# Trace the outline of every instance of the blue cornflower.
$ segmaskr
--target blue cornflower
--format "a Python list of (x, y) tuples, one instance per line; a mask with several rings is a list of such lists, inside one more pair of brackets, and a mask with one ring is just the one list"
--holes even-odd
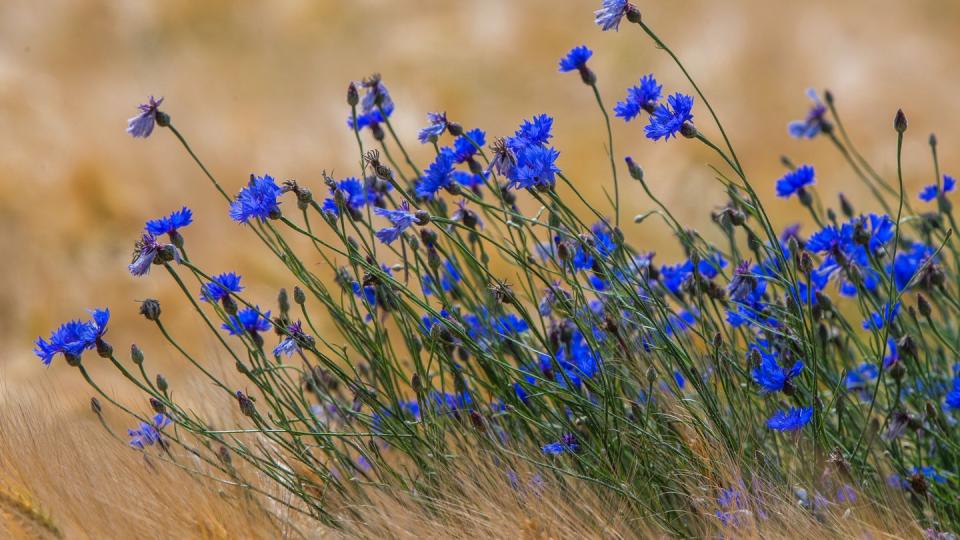
[(563, 435), (560, 441), (550, 443), (542, 447), (542, 453), (549, 455), (559, 455), (568, 452), (574, 453), (579, 451), (579, 445), (575, 435), (571, 433), (568, 433)]
[(429, 167), (425, 170), (416, 187), (415, 192), (418, 197), (431, 200), (440, 189), (448, 188), (453, 185), (454, 181), (452, 174), (454, 170), (455, 158), (453, 151), (448, 148), (443, 148)]
[(802, 165), (801, 167), (787, 173), (776, 182), (776, 189), (778, 197), (787, 198), (798, 193), (806, 187), (815, 183), (815, 172), (813, 167), (809, 165)]
[(280, 214), (279, 203), (277, 199), (283, 192), (270, 175), (259, 176), (251, 175), (248, 185), (242, 189), (231, 204), (229, 213), (231, 218), (242, 223), (247, 223), (252, 217), (264, 221), (270, 218), (277, 218)]
[(657, 103), (660, 99), (662, 90), (662, 85), (658, 84), (652, 73), (642, 77), (639, 82), (639, 86), (635, 86), (627, 89), (627, 95), (624, 101), (618, 102), (614, 108), (615, 115), (629, 122), (637, 116), (643, 111), (650, 113), (654, 111)]
[(583, 45), (572, 48), (566, 56), (559, 61), (559, 72), (567, 72), (584, 69), (586, 67), (586, 63), (593, 53), (589, 48)]
[(524, 147), (518, 154), (518, 163), (513, 172), (511, 186), (516, 186), (527, 189), (538, 188), (551, 188), (555, 182), (555, 175), (561, 171), (555, 164), (560, 152), (551, 147), (541, 146)]
[(750, 371), (755, 383), (759, 385), (761, 393), (771, 393), (787, 389), (791, 380), (799, 375), (804, 366), (803, 361), (797, 360), (789, 370), (785, 370), (777, 361), (775, 353), (765, 351), (762, 347), (753, 346), (756, 350), (760, 351), (761, 357), (761, 363)]
[(475, 128), (468, 131), (454, 140), (453, 149), (454, 159), (456, 163), (462, 163), (471, 159), (486, 142), (484, 131), (478, 128)]
[(626, 0), (603, 0), (600, 8), (594, 12), (595, 18), (595, 23), (604, 31), (612, 29), (617, 31), (621, 20), (633, 6)]
[(791, 431), (800, 429), (812, 419), (813, 407), (801, 407), (799, 408), (791, 408), (775, 412), (767, 422), (767, 428), (778, 431)]
[(921, 243), (914, 243), (909, 251), (900, 251), (897, 256), (892, 266), (892, 272), (898, 291), (902, 291), (908, 286), (915, 275), (932, 256), (936, 252), (933, 248)]
[(276, 356), (283, 354), (290, 356), (295, 352), (299, 351), (303, 346), (312, 347), (314, 343), (314, 338), (306, 334), (303, 330), (302, 323), (298, 322), (288, 325), (286, 329), (288, 334), (273, 350), (273, 354)]
[(244, 287), (240, 285), (241, 276), (233, 272), (226, 272), (213, 277), (211, 281), (201, 287), (201, 300), (211, 302), (215, 302), (219, 301), (233, 293), (239, 293)]
[[(920, 199), (926, 202), (936, 199), (939, 194), (939, 189), (936, 183), (923, 188), (919, 194)], [(948, 175), (943, 175), (943, 180), (942, 189), (944, 194), (945, 194), (954, 190), (956, 186), (956, 182), (954, 178)]]
[(520, 142), (525, 145), (543, 145), (547, 143), (552, 136), (551, 129), (552, 131), (553, 118), (546, 114), (535, 115), (530, 121), (525, 120), (515, 133), (514, 138), (515, 142)]
[(105, 333), (110, 314), (108, 308), (91, 310), (92, 320), (88, 321), (73, 320), (63, 324), (49, 335), (51, 336), (46, 340), (39, 336), (35, 342), (34, 353), (39, 357), (44, 365), (49, 365), (57, 354), (61, 354), (70, 362), (78, 360), (84, 351), (95, 348), (97, 342)]
[(387, 89), (377, 74), (362, 82), (365, 92), (360, 102), (360, 112), (357, 116), (355, 124), (352, 117), (347, 118), (347, 126), (357, 130), (370, 126), (373, 130), (381, 123), (385, 122), (394, 110), (395, 106)]
[(338, 215), (339, 211), (338, 205), (335, 198), (338, 192), (343, 198), (344, 203), (350, 211), (355, 212), (359, 210), (367, 204), (372, 203), (376, 200), (376, 194), (366, 187), (363, 182), (354, 177), (350, 177), (339, 181), (334, 185), (329, 187), (331, 197), (325, 198), (322, 206), (323, 210)]
[(951, 390), (946, 393), (944, 400), (944, 408), (949, 411), (960, 410), (960, 379), (955, 378), (953, 382), (953, 386)]
[(866, 390), (867, 383), (872, 380), (876, 379), (879, 373), (877, 367), (870, 363), (863, 363), (848, 372), (844, 380), (845, 386), (848, 391), (862, 391)]
[(261, 312), (259, 306), (252, 308), (246, 308), (241, 310), (235, 315), (230, 316), (228, 322), (222, 324), (222, 328), (228, 331), (231, 335), (256, 334), (260, 332), (266, 331), (271, 328), (270, 311)]
[(138, 429), (128, 429), (128, 435), (132, 438), (129, 442), (130, 446), (141, 450), (148, 446), (158, 443), (161, 439), (161, 430), (171, 423), (171, 419), (162, 413), (158, 413), (152, 417), (152, 423), (140, 422)]
[(790, 122), (788, 125), (788, 132), (792, 137), (811, 139), (825, 129), (829, 129), (829, 125), (824, 118), (828, 108), (821, 102), (815, 90), (811, 88), (806, 91), (809, 98), (813, 101), (813, 105), (804, 120)]
[(148, 103), (139, 105), (140, 113), (128, 120), (128, 125), (126, 132), (130, 134), (135, 138), (140, 137), (145, 138), (150, 136), (156, 123), (159, 112), (158, 108), (163, 101), (163, 97), (156, 99), (150, 95)]
[(896, 302), (891, 306), (888, 302), (883, 305), (880, 312), (872, 312), (869, 318), (863, 321), (862, 325), (865, 330), (879, 331), (886, 325), (892, 323), (897, 316), (901, 306), (901, 302)]
[(415, 213), (411, 212), (408, 202), (404, 200), (397, 209), (393, 210), (381, 208), (376, 208), (374, 211), (377, 215), (385, 217), (390, 221), (393, 226), (381, 229), (375, 233), (378, 239), (385, 244), (390, 244), (401, 236), (404, 231), (418, 221)]
[(184, 206), (182, 209), (172, 212), (169, 216), (147, 221), (145, 225), (145, 230), (153, 236), (159, 236), (166, 234), (173, 236), (179, 228), (185, 227), (192, 223), (192, 213), (190, 209)]
[[(443, 265), (439, 275), (440, 288), (445, 292), (451, 292), (457, 284), (461, 281), (462, 277), (455, 263), (451, 260), (447, 260)], [(434, 280), (430, 275), (425, 275), (422, 281), (424, 294), (429, 295), (437, 293), (434, 287)]]
[(712, 279), (719, 275), (719, 271), (726, 267), (728, 263), (719, 252), (715, 252), (707, 256), (707, 258), (701, 259), (697, 266), (697, 271), (704, 277), (708, 279)]
[(448, 128), (448, 123), (445, 112), (428, 112), (427, 115), (430, 125), (420, 130), (418, 136), (420, 142), (424, 144), (431, 141), (436, 141)]
[(693, 102), (693, 97), (679, 93), (675, 93), (667, 98), (667, 104), (659, 104), (650, 116), (649, 124), (645, 128), (646, 136), (650, 139), (656, 141), (662, 138), (666, 140), (680, 132), (686, 123), (691, 122), (693, 118), (692, 112)]
[(670, 335), (684, 331), (693, 325), (696, 321), (696, 314), (689, 310), (682, 310), (678, 313), (669, 315), (666, 326), (666, 333)]
[(672, 293), (676, 295), (681, 295), (681, 285), (692, 275), (693, 267), (691, 261), (687, 261), (676, 265), (662, 265), (660, 271), (660, 279), (662, 284)]
[(942, 484), (947, 483), (947, 478), (933, 467), (931, 466), (924, 466), (919, 468), (915, 466), (910, 469), (909, 474), (911, 476), (920, 473), (925, 477), (930, 479), (937, 483)]

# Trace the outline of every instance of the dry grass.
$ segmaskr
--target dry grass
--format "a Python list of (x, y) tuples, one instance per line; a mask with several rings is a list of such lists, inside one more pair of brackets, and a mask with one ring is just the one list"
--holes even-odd
[[(265, 501), (248, 497), (236, 487), (197, 476), (125, 447), (100, 426), (92, 413), (75, 416), (82, 403), (53, 394), (50, 390), (33, 388), (17, 403), (0, 408), (0, 514), (7, 538), (51, 538), (325, 538), (329, 537), (392, 538), (645, 538), (666, 537), (650, 518), (629, 510), (617, 497), (599, 495), (584, 481), (557, 478), (521, 461), (510, 465), (517, 475), (513, 484), (507, 476), (504, 465), (487, 454), (463, 448), (437, 492), (429, 498), (408, 493), (368, 491), (368, 502), (335, 511), (345, 522), (344, 530), (333, 530)], [(834, 506), (816, 518), (799, 506), (792, 495), (772, 490), (763, 494), (764, 519), (757, 518), (758, 504), (749, 500), (737, 515), (736, 538), (920, 538), (921, 532), (900, 501), (886, 502), (886, 511), (862, 501), (851, 506)], [(689, 502), (702, 511), (691, 526), (705, 538), (729, 534), (714, 515), (716, 493), (706, 486), (728, 486), (736, 471), (735, 460), (722, 456), (711, 456), (711, 477), (689, 478), (689, 493), (703, 493)], [(199, 466), (183, 455), (174, 453), (182, 466)], [(692, 438), (687, 444), (704, 446)]]

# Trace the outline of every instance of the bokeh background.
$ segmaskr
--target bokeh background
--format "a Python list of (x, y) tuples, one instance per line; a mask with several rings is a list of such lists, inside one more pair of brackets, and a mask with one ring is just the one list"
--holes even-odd
[[(0, 231), (0, 402), (23, 402), (39, 388), (55, 393), (83, 416), (88, 394), (73, 371), (59, 364), (45, 370), (31, 353), (32, 339), (93, 306), (110, 306), (114, 314), (109, 337), (119, 352), (137, 341), (153, 364), (175, 379), (181, 361), (158, 341), (155, 329), (137, 315), (137, 299), (159, 297), (169, 326), (188, 348), (215, 356), (212, 339), (199, 331), (186, 304), (163, 273), (136, 280), (124, 270), (143, 221), (189, 204), (197, 218), (186, 234), (194, 259), (211, 273), (235, 269), (243, 274), (251, 299), (269, 306), (279, 286), (292, 286), (290, 278), (247, 231), (229, 219), (222, 201), (169, 133), (161, 130), (148, 140), (134, 140), (124, 133), (125, 122), (148, 94), (166, 97), (164, 108), (229, 191), (236, 191), (252, 172), (297, 179), (322, 194), (321, 170), (342, 177), (356, 174), (354, 141), (344, 124), (346, 83), (380, 71), (398, 104), (394, 122), (412, 147), (427, 111), (443, 110), (467, 127), (482, 127), (491, 135), (511, 133), (521, 119), (543, 111), (557, 117), (554, 142), (561, 151), (560, 166), (598, 204), (608, 180), (603, 125), (590, 92), (574, 74), (557, 73), (556, 62), (573, 45), (586, 44), (597, 51), (591, 63), (609, 108), (644, 74), (654, 71), (668, 89), (690, 91), (675, 66), (636, 28), (625, 24), (619, 33), (603, 33), (591, 23), (596, 0), (329, 0), (217, 1), (6, 0), (0, 3)], [(944, 172), (960, 171), (960, 109), (955, 102), (960, 83), (959, 3), (945, 0), (810, 0), (802, 2), (759, 0), (642, 0), (639, 5), (647, 22), (678, 52), (719, 111), (747, 169), (781, 225), (805, 219), (798, 205), (773, 200), (773, 180), (782, 174), (780, 155), (817, 165), (820, 197), (830, 202), (841, 190), (866, 211), (865, 191), (825, 140), (797, 141), (786, 136), (786, 122), (806, 114), (806, 87), (831, 88), (855, 140), (881, 173), (893, 177), (895, 137), (891, 127), (894, 111), (902, 106), (910, 119), (905, 161), (910, 195), (934, 178), (925, 140), (932, 130), (940, 136)], [(653, 144), (642, 136), (642, 124), (614, 122), (617, 153), (633, 155), (646, 169), (650, 183), (682, 221), (707, 231), (710, 211), (724, 203), (723, 192), (705, 164), (719, 161), (687, 140)], [(679, 255), (657, 224), (627, 225), (626, 234), (636, 245), (658, 251), (662, 263)], [(650, 203), (628, 179), (624, 193), (626, 217), (651, 208)], [(714, 133), (701, 106), (696, 116), (708, 134)], [(96, 376), (110, 377), (109, 370), (90, 357)], [(419, 147), (416, 154), (424, 165), (432, 149)]]

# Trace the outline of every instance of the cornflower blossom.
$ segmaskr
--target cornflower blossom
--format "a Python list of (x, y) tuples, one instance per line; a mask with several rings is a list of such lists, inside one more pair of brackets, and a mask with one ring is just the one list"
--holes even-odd
[(138, 106), (140, 113), (128, 120), (128, 125), (126, 132), (130, 134), (135, 138), (146, 138), (151, 135), (158, 120), (160, 113), (158, 108), (163, 101), (163, 97), (156, 99), (150, 95), (148, 102)]
[(691, 96), (679, 93), (675, 93), (667, 98), (667, 104), (659, 104), (650, 116), (649, 123), (645, 128), (646, 136), (650, 139), (656, 141), (662, 139), (667, 140), (688, 128), (693, 119), (692, 109), (694, 100)]
[(811, 139), (823, 132), (829, 131), (831, 126), (824, 118), (828, 108), (822, 103), (815, 90), (811, 88), (806, 93), (813, 103), (804, 120), (793, 121), (788, 124), (788, 132), (793, 138)]

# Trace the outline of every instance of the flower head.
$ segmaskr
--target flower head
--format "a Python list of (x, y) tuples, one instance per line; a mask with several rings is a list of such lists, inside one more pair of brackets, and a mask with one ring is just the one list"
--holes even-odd
[(595, 18), (595, 23), (604, 31), (612, 29), (617, 32), (621, 20), (632, 7), (627, 0), (603, 0), (600, 8), (594, 12)]
[(593, 53), (589, 48), (583, 45), (572, 48), (566, 56), (561, 59), (559, 63), (559, 72), (568, 72), (582, 69), (586, 67), (586, 63)]
[(615, 115), (629, 122), (640, 114), (641, 111), (654, 112), (657, 103), (660, 99), (662, 90), (662, 85), (658, 84), (652, 73), (642, 77), (639, 82), (639, 86), (634, 86), (628, 89), (625, 100), (618, 102), (614, 108)]
[(141, 276), (149, 272), (150, 266), (155, 263), (159, 264), (171, 261), (181, 262), (180, 255), (174, 245), (160, 243), (152, 234), (144, 233), (141, 238), (135, 244), (131, 263), (127, 266), (130, 273), (135, 276)]
[(775, 412), (767, 422), (767, 428), (778, 431), (792, 431), (800, 429), (812, 419), (813, 407), (801, 407), (799, 408), (791, 408)]
[(551, 187), (555, 184), (555, 175), (561, 170), (554, 164), (560, 152), (551, 147), (538, 146), (528, 146), (518, 153), (518, 162), (513, 175), (511, 184), (522, 188)]
[(829, 129), (829, 124), (824, 118), (828, 108), (821, 102), (815, 90), (811, 88), (806, 93), (813, 103), (804, 120), (790, 122), (788, 125), (788, 132), (792, 137), (811, 139), (826, 129)]
[(159, 112), (158, 108), (163, 101), (163, 97), (157, 100), (150, 95), (148, 103), (139, 105), (140, 113), (128, 120), (128, 125), (126, 132), (130, 134), (135, 138), (140, 137), (145, 138), (150, 136), (156, 123)]
[(419, 141), (424, 144), (432, 140), (435, 141), (448, 129), (448, 123), (446, 113), (440, 112), (427, 113), (428, 120), (430, 123), (427, 127), (420, 129), (418, 136)]
[(147, 446), (151, 446), (161, 441), (161, 430), (171, 423), (171, 419), (162, 413), (158, 413), (151, 418), (151, 423), (141, 422), (137, 430), (129, 429), (127, 434), (132, 438), (129, 442), (130, 446), (142, 450)]
[(213, 277), (212, 281), (202, 286), (201, 291), (201, 299), (205, 301), (212, 302), (219, 301), (233, 293), (239, 293), (244, 287), (240, 285), (241, 276), (232, 272), (227, 272)]
[(378, 230), (375, 234), (378, 239), (385, 244), (389, 244), (399, 238), (405, 230), (418, 221), (416, 214), (410, 211), (409, 203), (405, 200), (400, 203), (398, 208), (393, 210), (381, 208), (377, 208), (373, 211), (380, 216), (385, 217), (391, 222), (392, 226)]
[(549, 455), (557, 455), (568, 452), (574, 453), (580, 450), (575, 434), (569, 433), (568, 434), (564, 434), (560, 441), (550, 443), (542, 447), (542, 453)]
[(470, 160), (485, 143), (485, 132), (477, 127), (468, 131), (454, 140), (453, 147), (454, 161), (457, 163), (462, 163)]
[(892, 305), (885, 303), (881, 308), (880, 312), (872, 312), (869, 318), (863, 321), (862, 325), (865, 330), (878, 331), (884, 328), (884, 326), (892, 323), (896, 318), (899, 312), (901, 306), (901, 302), (897, 302)]
[(268, 175), (260, 176), (251, 175), (248, 185), (242, 189), (231, 204), (230, 211), (230, 217), (236, 221), (247, 224), (252, 217), (264, 221), (271, 218), (277, 218), (280, 214), (279, 203), (276, 199), (284, 192), (276, 183), (273, 177)]
[(417, 196), (426, 199), (432, 199), (440, 189), (448, 188), (453, 185), (453, 179), (452, 175), (455, 163), (455, 159), (454, 152), (448, 148), (443, 148), (437, 156), (433, 163), (425, 170), (415, 190)]
[(788, 387), (791, 380), (800, 374), (804, 366), (803, 362), (798, 360), (793, 365), (789, 370), (784, 369), (777, 361), (775, 353), (766, 351), (761, 347), (754, 346), (754, 349), (759, 351), (761, 355), (761, 363), (750, 371), (755, 383), (759, 385), (761, 393), (771, 393), (783, 390)]
[(649, 123), (645, 128), (646, 136), (653, 140), (668, 139), (679, 133), (685, 124), (692, 121), (693, 97), (679, 93), (675, 93), (667, 98), (667, 104), (659, 104), (650, 117)]
[(339, 209), (336, 199), (338, 193), (343, 199), (344, 205), (351, 211), (357, 211), (367, 204), (373, 202), (376, 198), (376, 194), (367, 189), (363, 182), (354, 177), (350, 177), (340, 181), (335, 184), (330, 186), (330, 191), (331, 197), (325, 198), (322, 206), (323, 210), (338, 215)]
[(258, 305), (253, 308), (245, 308), (241, 310), (235, 315), (231, 315), (228, 322), (222, 324), (222, 328), (227, 331), (232, 335), (256, 334), (270, 329), (272, 325), (270, 319), (270, 311), (261, 312)]
[[(929, 202), (937, 198), (940, 193), (940, 189), (936, 183), (923, 188), (919, 194), (919, 198), (925, 202)], [(956, 186), (956, 182), (954, 178), (948, 175), (943, 175), (942, 191), (945, 194), (954, 190)]]
[(95, 347), (97, 342), (105, 333), (110, 314), (108, 309), (96, 309), (90, 311), (93, 318), (89, 321), (73, 320), (63, 324), (51, 333), (47, 341), (39, 336), (35, 342), (34, 353), (39, 357), (44, 365), (49, 365), (57, 354), (61, 354), (70, 361), (78, 360), (82, 353)]
[(788, 198), (806, 187), (815, 183), (815, 172), (813, 167), (809, 165), (802, 165), (801, 167), (787, 173), (776, 182), (776, 189), (778, 197)]
[(276, 357), (282, 354), (289, 356), (298, 351), (303, 347), (312, 347), (314, 344), (314, 338), (306, 334), (303, 330), (302, 323), (299, 321), (288, 326), (287, 329), (288, 335), (274, 348), (273, 353)]
[(552, 136), (551, 131), (553, 122), (553, 118), (546, 114), (541, 114), (533, 117), (530, 121), (526, 120), (520, 125), (511, 142), (517, 143), (521, 146), (526, 145), (542, 145), (547, 143)]
[(156, 219), (147, 221), (145, 225), (145, 230), (150, 234), (154, 236), (160, 236), (164, 234), (173, 235), (179, 229), (187, 226), (192, 223), (192, 213), (190, 209), (184, 206), (182, 209), (172, 212), (170, 215)]

